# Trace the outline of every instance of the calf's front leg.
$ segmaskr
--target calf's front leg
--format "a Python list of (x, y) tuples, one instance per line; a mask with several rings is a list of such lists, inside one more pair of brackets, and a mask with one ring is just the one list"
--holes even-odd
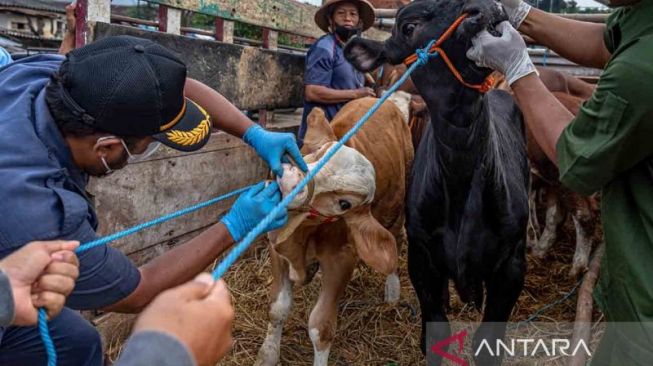
[(351, 277), (357, 261), (355, 252), (345, 249), (335, 252), (330, 252), (328, 248), (324, 248), (326, 252), (318, 253), (318, 258), (322, 272), (322, 282), (321, 291), (317, 302), (310, 315), (309, 322), (309, 335), (313, 343), (315, 355), (314, 356), (314, 366), (327, 366), (330, 351), (337, 327), (337, 319), (338, 303), (344, 293), (346, 287)]
[(282, 257), (272, 248), (270, 248), (270, 255), (273, 278), (272, 288), (270, 297), (271, 301), (269, 314), (270, 320), (265, 340), (259, 351), (256, 366), (277, 366), (280, 356), (280, 346), (283, 324), (287, 317), (290, 311), (292, 303), (292, 283), (289, 276), (289, 266), (287, 261)]

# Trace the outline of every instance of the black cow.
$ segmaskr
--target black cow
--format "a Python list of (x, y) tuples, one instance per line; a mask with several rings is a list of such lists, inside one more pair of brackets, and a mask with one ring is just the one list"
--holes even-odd
[[(526, 267), (525, 248), (528, 213), (528, 194), (529, 172), (525, 146), (522, 116), (511, 96), (502, 90), (482, 94), (461, 84), (440, 58), (433, 58), (412, 75), (412, 80), (428, 105), (431, 121), (422, 138), (414, 162), (407, 204), (407, 227), (409, 239), (409, 274), (420, 302), (422, 315), (422, 345), (424, 351), (426, 323), (435, 322), (428, 346), (451, 335), (451, 330), (447, 319), (442, 295), (451, 278), (462, 300), (475, 305), (480, 310), (485, 300), (483, 323), (474, 336), (474, 350), (484, 338), (492, 345), (505, 336), (505, 326), (495, 322), (507, 322), (523, 287)], [(506, 19), (493, 0), (471, 0), (418, 0), (399, 10), (391, 38), (383, 43), (357, 38), (350, 41), (345, 50), (346, 58), (361, 71), (371, 70), (386, 62), (397, 65), (434, 38), (438, 38), (465, 10), (469, 15), (442, 47), (465, 80), (471, 84), (481, 84), (492, 71), (475, 65), (465, 57), (473, 36), (483, 29), (494, 31), (494, 26)], [(483, 366), (500, 364), (501, 360), (482, 352), (476, 359), (476, 363)], [(429, 353), (429, 358), (440, 364), (442, 359)]]

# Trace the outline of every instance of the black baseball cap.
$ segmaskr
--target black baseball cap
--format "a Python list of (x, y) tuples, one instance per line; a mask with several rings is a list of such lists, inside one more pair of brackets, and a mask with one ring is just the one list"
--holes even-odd
[(102, 39), (68, 53), (59, 70), (61, 82), (60, 94), (64, 103), (69, 110), (82, 118), (85, 123), (96, 129), (120, 136), (144, 137), (149, 136), (172, 148), (183, 151), (195, 151), (204, 146), (210, 137), (211, 118), (202, 107), (183, 95), (187, 71), (185, 63), (165, 47), (148, 40), (130, 36), (116, 36)]

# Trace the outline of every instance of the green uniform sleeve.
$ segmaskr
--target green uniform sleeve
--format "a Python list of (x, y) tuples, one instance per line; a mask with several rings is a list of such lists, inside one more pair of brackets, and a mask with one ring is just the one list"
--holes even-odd
[(573, 190), (586, 195), (594, 193), (623, 173), (629, 170), (653, 154), (653, 66), (653, 37), (639, 39), (638, 43), (628, 47), (611, 61), (601, 78), (597, 90), (590, 100), (584, 104), (578, 116), (564, 131), (557, 144), (558, 162), (561, 182)]

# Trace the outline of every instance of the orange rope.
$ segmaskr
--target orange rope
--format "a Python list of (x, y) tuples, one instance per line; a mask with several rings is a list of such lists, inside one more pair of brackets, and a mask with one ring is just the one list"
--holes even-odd
[[(447, 66), (452, 73), (460, 83), (469, 88), (474, 89), (482, 93), (486, 93), (491, 90), (494, 83), (494, 78), (490, 76), (481, 84), (471, 84), (467, 83), (448, 57), (445, 52), (440, 46), (452, 36), (455, 31), (469, 14), (462, 14), (431, 47), (428, 51), (429, 55), (437, 52), (440, 55)], [(413, 54), (406, 58), (404, 65), (409, 66), (416, 62), (418, 58), (417, 54)]]

